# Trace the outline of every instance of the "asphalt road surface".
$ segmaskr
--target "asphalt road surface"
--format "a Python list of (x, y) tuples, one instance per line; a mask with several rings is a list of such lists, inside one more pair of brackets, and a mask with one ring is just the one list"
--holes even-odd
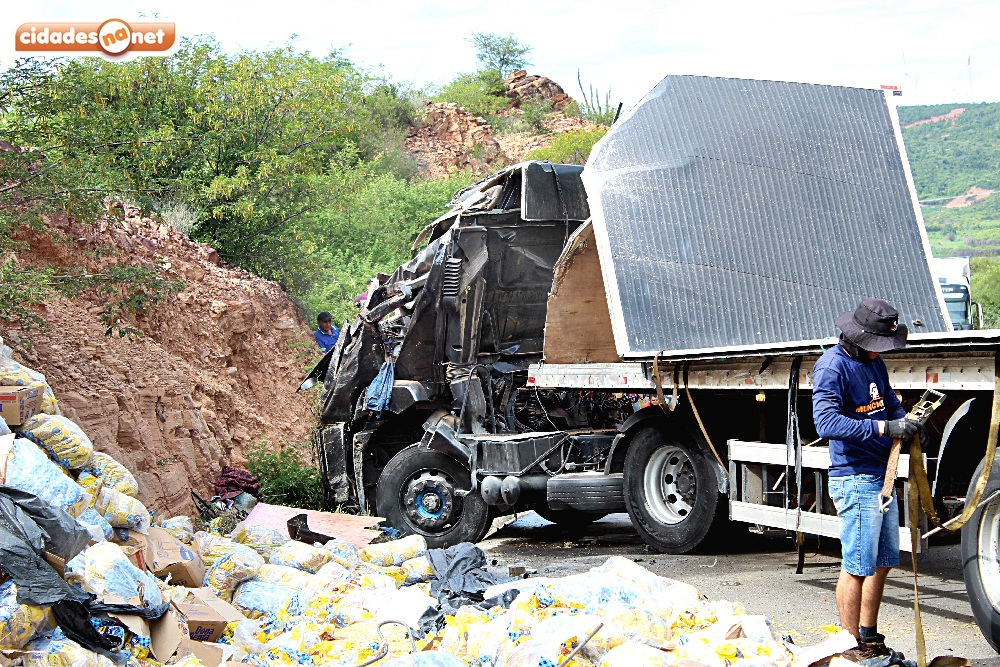
[[(816, 644), (826, 636), (821, 626), (838, 622), (834, 593), (839, 570), (839, 540), (811, 538), (807, 546), (804, 573), (795, 575), (796, 554), (793, 541), (789, 537), (753, 535), (741, 528), (733, 532), (732, 542), (714, 550), (679, 556), (651, 553), (633, 529), (626, 514), (617, 514), (580, 529), (571, 530), (554, 525), (529, 512), (495, 531), (480, 544), (489, 559), (499, 566), (522, 565), (542, 576), (562, 576), (586, 571), (615, 555), (628, 557), (659, 575), (692, 584), (711, 599), (740, 600), (750, 614), (763, 614), (771, 620), (775, 636), (789, 634), (798, 645)], [(918, 558), (921, 608), (929, 659), (939, 655), (955, 655), (969, 658), (974, 665), (1000, 667), (1000, 658), (983, 638), (972, 615), (962, 577), (960, 546), (956, 544), (933, 546)], [(909, 553), (901, 554), (902, 567), (890, 573), (880, 614), (879, 631), (887, 636), (887, 644), (915, 660), (912, 577)]]

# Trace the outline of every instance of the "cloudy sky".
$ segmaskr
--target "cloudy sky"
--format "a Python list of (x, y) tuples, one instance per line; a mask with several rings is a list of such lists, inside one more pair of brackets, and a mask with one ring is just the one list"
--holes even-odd
[(295, 35), (295, 48), (317, 52), (340, 49), (355, 62), (398, 81), (418, 85), (444, 83), (456, 73), (476, 69), (474, 51), (466, 38), (475, 31), (510, 33), (533, 48), (529, 72), (544, 74), (562, 84), (571, 95), (579, 96), (576, 80), (578, 67), (584, 81), (630, 107), (666, 74), (702, 74), (875, 87), (891, 83), (904, 89), (900, 104), (1000, 101), (1000, 39), (995, 38), (1000, 19), (1000, 3), (995, 0), (926, 1), (922, 0), (735, 0), (727, 2), (707, 0), (563, 0), (555, 2), (505, 0), (486, 3), (431, 0), (357, 2), (345, 0), (232, 1), (226, 0), (39, 0), (17, 3), (7, 0), (0, 21), (9, 38), (0, 40), (0, 67), (13, 63), (13, 32), (24, 21), (135, 19), (156, 12), (161, 20), (173, 20), (181, 37), (212, 33), (227, 50), (260, 49), (283, 44)]

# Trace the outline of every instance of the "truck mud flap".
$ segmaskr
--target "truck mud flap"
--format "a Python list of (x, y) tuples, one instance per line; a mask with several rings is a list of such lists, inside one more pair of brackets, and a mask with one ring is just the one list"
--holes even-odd
[(324, 489), (324, 504), (331, 509), (350, 501), (351, 491), (347, 466), (347, 452), (344, 440), (344, 424), (334, 424), (318, 430), (316, 434), (316, 441), (322, 481)]
[(548, 506), (555, 510), (569, 509), (588, 512), (617, 513), (626, 511), (623, 489), (623, 473), (607, 474), (592, 472), (594, 473), (570, 473), (553, 476), (547, 481), (546, 494)]

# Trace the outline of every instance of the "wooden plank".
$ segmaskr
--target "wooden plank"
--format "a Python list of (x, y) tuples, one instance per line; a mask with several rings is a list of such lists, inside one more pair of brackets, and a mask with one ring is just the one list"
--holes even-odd
[(621, 360), (615, 348), (610, 316), (592, 224), (588, 221), (574, 233), (556, 264), (552, 290), (548, 299), (543, 352), (546, 363), (581, 363), (596, 362), (613, 363)]
[(384, 520), (380, 517), (364, 516), (326, 512), (258, 503), (250, 513), (245, 521), (249, 524), (267, 526), (288, 535), (287, 520), (301, 513), (307, 513), (309, 529), (315, 532), (339, 538), (360, 548), (366, 546), (382, 532), (370, 528)]

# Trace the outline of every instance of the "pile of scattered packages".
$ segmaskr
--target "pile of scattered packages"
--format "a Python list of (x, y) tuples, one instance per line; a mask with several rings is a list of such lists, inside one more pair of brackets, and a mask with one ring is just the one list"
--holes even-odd
[(628, 559), (616, 557), (585, 573), (557, 578), (501, 579), (491, 572), (481, 549), (468, 543), (431, 551), (419, 535), (359, 547), (339, 538), (311, 543), (294, 540), (278, 529), (245, 521), (228, 530), (212, 522), (199, 531), (190, 517), (154, 518), (138, 500), (136, 479), (124, 466), (94, 448), (79, 426), (62, 416), (43, 376), (13, 361), (6, 347), (0, 360), (0, 386), (36, 386), (45, 399), (40, 412), (9, 430), (0, 418), (0, 660), (4, 667), (100, 667), (174, 664), (179, 667), (233, 667), (233, 662), (265, 667), (367, 665), (554, 667), (705, 665), (711, 667), (753, 667), (796, 663), (796, 646), (775, 640), (765, 617), (748, 615), (738, 603), (705, 600), (692, 586), (656, 576)]

